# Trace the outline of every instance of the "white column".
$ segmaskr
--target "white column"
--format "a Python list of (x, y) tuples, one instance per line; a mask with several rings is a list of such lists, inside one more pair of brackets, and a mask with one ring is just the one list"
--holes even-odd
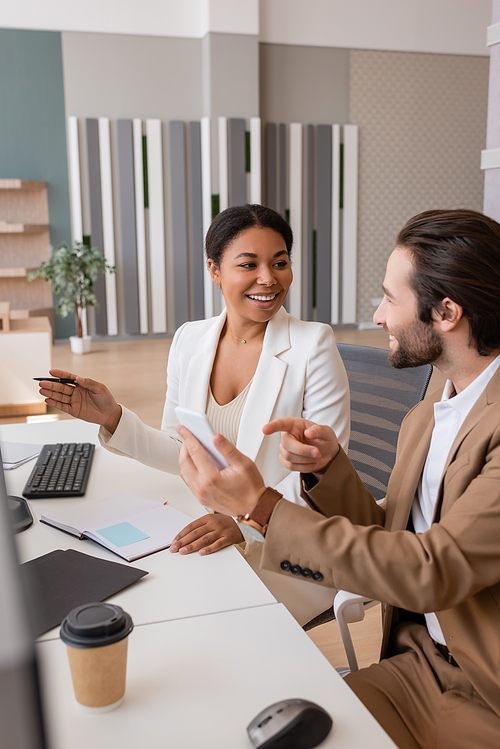
[[(78, 132), (78, 118), (71, 115), (68, 119), (68, 156), (69, 178), (70, 202), (72, 233), (72, 241), (81, 243), (83, 240), (83, 220), (81, 186), (79, 137)], [(87, 310), (83, 309), (81, 317), (82, 323), (83, 335), (88, 335), (87, 314)]]
[[(115, 266), (115, 249), (112, 180), (110, 133), (109, 118), (101, 117), (99, 121), (99, 145), (101, 180), (102, 211), (103, 227), (103, 254), (109, 265)], [(116, 284), (116, 274), (105, 272), (107, 323), (108, 335), (117, 335), (118, 331)]]
[(166, 281), (165, 272), (166, 263), (165, 256), (165, 240), (164, 217), (162, 137), (161, 121), (157, 119), (146, 120), (149, 210), (149, 239), (150, 261), (150, 279), (152, 318), (152, 332), (157, 333), (165, 333), (167, 329)]
[(148, 333), (148, 300), (147, 277), (146, 234), (144, 200), (144, 171), (143, 156), (142, 123), (141, 119), (133, 119), (134, 177), (135, 204), (136, 218), (136, 234), (137, 256), (139, 311), (140, 334)]
[(334, 325), (339, 323), (340, 289), (340, 177), (340, 125), (333, 125), (332, 130), (332, 238), (331, 242), (332, 252), (331, 283), (331, 323)]
[[(212, 219), (212, 170), (211, 147), (211, 126), (209, 117), (203, 117), (201, 120), (201, 159), (202, 181), (202, 208), (203, 238), (205, 243), (205, 238)], [(204, 266), (204, 308), (205, 318), (211, 318), (214, 314), (213, 284), (205, 261)]]
[(71, 115), (68, 119), (68, 132), (69, 174), (70, 200), (71, 213), (72, 233), (73, 240), (77, 242), (82, 242), (83, 238), (83, 225), (82, 212), (81, 191), (80, 160), (78, 130), (78, 118)]

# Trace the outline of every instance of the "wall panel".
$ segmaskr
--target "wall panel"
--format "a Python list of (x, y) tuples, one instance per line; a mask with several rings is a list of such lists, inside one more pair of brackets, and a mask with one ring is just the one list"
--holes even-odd
[(393, 248), (397, 232), (411, 216), (426, 209), (466, 206), (482, 211), (483, 195), (483, 175), (480, 169), (480, 152), (486, 144), (486, 117), (489, 62), (487, 58), (354, 50), (350, 54), (350, 121), (359, 125), (359, 185), (357, 315), (358, 321), (371, 321), (379, 297), (387, 259)]
[[(11, 29), (0, 29), (0, 164), (2, 177), (18, 178), (48, 182), (48, 195), (50, 230), (50, 241), (55, 247), (63, 241), (71, 242), (72, 237), (70, 211), (66, 138), (66, 116), (64, 102), (63, 65), (60, 33), (51, 31), (38, 31)], [(75, 329), (73, 316), (62, 318), (55, 316), (55, 337), (64, 337), (73, 334)]]
[(137, 239), (134, 162), (133, 126), (132, 120), (117, 120), (118, 159), (119, 163), (119, 193), (122, 248), (122, 267), (123, 279), (122, 283), (124, 303), (125, 331), (130, 334), (138, 334), (140, 330), (137, 249)]
[[(102, 209), (102, 191), (100, 159), (99, 124), (97, 118), (88, 118), (86, 121), (88, 178), (91, 231), (91, 245), (97, 247), (102, 254), (104, 254), (104, 235)], [(99, 335), (106, 335), (108, 331), (107, 316), (106, 286), (103, 273), (99, 273), (94, 284), (94, 290), (99, 307), (95, 313), (95, 332)]]
[(149, 200), (149, 259), (152, 329), (152, 333), (167, 333), (166, 267), (164, 214), (163, 163), (162, 129), (160, 120), (146, 120), (147, 154), (148, 190)]
[(187, 221), (186, 183), (186, 144), (184, 128), (184, 121), (172, 121), (169, 123), (170, 167), (171, 226), (172, 238), (174, 285), (174, 320), (176, 329), (185, 322), (189, 320), (189, 299)]

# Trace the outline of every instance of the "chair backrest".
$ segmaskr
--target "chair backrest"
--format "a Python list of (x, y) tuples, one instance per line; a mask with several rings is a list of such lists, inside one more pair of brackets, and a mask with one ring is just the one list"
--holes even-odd
[(349, 380), (351, 404), (351, 432), (348, 455), (364, 484), (377, 501), (385, 497), (388, 482), (395, 461), (397, 440), (402, 421), (407, 412), (425, 396), (432, 372), (432, 365), (403, 369), (395, 369), (388, 363), (388, 350), (348, 344), (338, 344), (338, 349), (344, 363)]

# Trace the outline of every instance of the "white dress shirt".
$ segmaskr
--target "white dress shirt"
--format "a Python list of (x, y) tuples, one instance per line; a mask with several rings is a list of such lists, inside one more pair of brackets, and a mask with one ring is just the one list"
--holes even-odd
[[(440, 402), (434, 404), (435, 425), (433, 431), (429, 450), (412, 508), (412, 520), (416, 534), (429, 530), (433, 521), (436, 502), (445, 465), (452, 445), (466, 417), (500, 365), (499, 355), (477, 378), (458, 394), (454, 395), (454, 387), (450, 379), (446, 382)], [(425, 613), (427, 627), (431, 638), (445, 646), (447, 644), (435, 613)]]

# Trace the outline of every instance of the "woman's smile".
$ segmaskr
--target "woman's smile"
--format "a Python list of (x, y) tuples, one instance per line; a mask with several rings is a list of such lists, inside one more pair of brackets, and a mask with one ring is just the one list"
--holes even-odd
[(280, 294), (281, 290), (271, 294), (246, 294), (247, 298), (259, 309), (268, 310), (273, 308), (276, 299)]

